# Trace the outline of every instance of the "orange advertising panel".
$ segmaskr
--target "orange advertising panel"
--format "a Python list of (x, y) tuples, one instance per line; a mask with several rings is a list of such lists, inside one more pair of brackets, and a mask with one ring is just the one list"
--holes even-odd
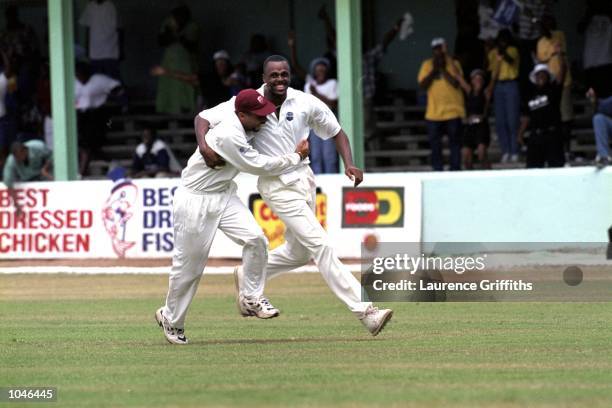
[[(285, 242), (285, 225), (271, 209), (266, 204), (259, 194), (251, 194), (249, 197), (249, 208), (260, 226), (263, 230), (269, 242), (269, 249), (273, 249), (281, 245)], [(316, 202), (316, 216), (322, 226), (326, 229), (327, 211), (327, 196), (317, 187)]]

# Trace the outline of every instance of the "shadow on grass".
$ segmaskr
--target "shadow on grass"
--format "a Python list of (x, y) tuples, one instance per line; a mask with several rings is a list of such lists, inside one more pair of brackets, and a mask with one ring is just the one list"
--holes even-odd
[(244, 345), (253, 344), (288, 344), (311, 343), (328, 343), (332, 342), (337, 343), (383, 341), (387, 341), (390, 339), (382, 338), (367, 337), (361, 338), (327, 337), (322, 337), (320, 338), (299, 338), (265, 339), (214, 339), (197, 341), (189, 341), (190, 345), (235, 345), (246, 344)]

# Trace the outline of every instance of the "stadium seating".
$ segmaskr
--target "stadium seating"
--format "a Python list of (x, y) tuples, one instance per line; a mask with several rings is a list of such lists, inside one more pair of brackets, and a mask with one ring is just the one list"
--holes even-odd
[[(424, 108), (413, 104), (408, 104), (398, 97), (391, 104), (375, 107), (376, 119), (376, 134), (365, 142), (365, 152), (366, 170), (371, 172), (396, 171), (430, 171), (429, 163), (430, 151), (424, 116)], [(130, 114), (121, 114), (117, 111), (111, 118), (106, 143), (102, 150), (103, 160), (93, 160), (90, 167), (91, 174), (88, 178), (104, 178), (109, 166), (115, 163), (129, 168), (135, 147), (140, 142), (142, 126), (144, 122), (151, 122), (157, 125), (159, 136), (169, 144), (183, 166), (196, 147), (193, 131), (193, 114), (161, 115), (154, 113), (153, 103), (144, 101), (130, 104)], [(576, 116), (572, 133), (573, 137), (571, 148), (576, 157), (571, 164), (576, 165), (590, 164), (596, 153), (591, 121), (592, 111), (588, 101), (584, 99), (576, 99), (574, 105)], [(525, 163), (498, 163), (501, 155), (494, 131), (494, 118), (490, 116), (492, 138), (489, 154), (495, 169), (523, 168)], [(443, 154), (448, 163), (449, 150), (445, 140)]]
[[(431, 171), (429, 163), (430, 153), (426, 124), (423, 119), (425, 107), (407, 104), (399, 96), (390, 105), (376, 107), (376, 131), (373, 137), (366, 141), (365, 155), (366, 161), (366, 169), (371, 172), (398, 171)], [(584, 99), (576, 99), (574, 104), (575, 118), (572, 133), (571, 150), (576, 156), (571, 165), (590, 164), (596, 153), (591, 122), (592, 112), (589, 102)], [(495, 133), (494, 117), (490, 115), (490, 122), (492, 138), (489, 150), (489, 156), (495, 169), (523, 168), (525, 163), (499, 163), (501, 154)], [(448, 164), (449, 151), (446, 140), (443, 141), (443, 156)]]
[(189, 114), (171, 115), (162, 115), (154, 113), (153, 103), (144, 102), (136, 102), (135, 113), (121, 114), (116, 110), (109, 121), (109, 130), (106, 136), (106, 142), (101, 151), (101, 158), (92, 161), (90, 165), (90, 173), (88, 177), (93, 179), (104, 178), (109, 168), (114, 165), (119, 165), (129, 168), (132, 162), (131, 158), (137, 145), (141, 142), (142, 128), (144, 123), (153, 123), (158, 130), (158, 136), (167, 142), (182, 166), (186, 165), (187, 160), (197, 146), (193, 134), (193, 115)]

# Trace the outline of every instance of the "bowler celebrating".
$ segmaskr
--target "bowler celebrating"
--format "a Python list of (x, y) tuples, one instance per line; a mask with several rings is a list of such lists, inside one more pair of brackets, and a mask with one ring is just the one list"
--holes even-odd
[[(286, 225), (285, 243), (271, 252), (265, 269), (268, 278), (294, 269), (306, 264), (313, 259), (330, 289), (357, 316), (372, 335), (376, 336), (393, 315), (390, 309), (379, 310), (367, 302), (361, 302), (361, 286), (347, 267), (341, 263), (334, 250), (325, 231), (315, 216), (316, 188), (314, 176), (306, 161), (278, 175), (273, 174), (261, 175), (258, 180), (258, 190), (266, 203)], [(288, 61), (283, 56), (273, 55), (264, 61), (263, 86), (257, 91), (275, 104), (275, 111), (268, 115), (268, 119), (252, 142), (253, 147), (262, 154), (278, 156), (292, 152), (299, 141), (306, 138), (311, 130), (324, 139), (333, 138), (345, 166), (345, 174), (353, 180), (356, 186), (363, 180), (363, 172), (353, 164), (349, 141), (331, 110), (318, 98), (289, 87), (290, 79), (290, 69)], [(234, 99), (230, 100), (200, 113), (195, 121), (197, 141), (200, 149), (206, 157), (206, 163), (212, 165), (216, 163), (215, 153), (207, 149), (205, 136), (209, 128), (216, 126), (232, 114)], [(246, 289), (240, 267), (235, 274), (240, 292)]]

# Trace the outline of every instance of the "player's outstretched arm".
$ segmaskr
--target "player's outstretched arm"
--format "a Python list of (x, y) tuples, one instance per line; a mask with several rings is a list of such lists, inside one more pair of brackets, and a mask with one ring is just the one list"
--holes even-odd
[(336, 148), (343, 161), (345, 169), (345, 174), (354, 181), (354, 186), (357, 187), (363, 180), (363, 171), (354, 165), (351, 150), (350, 143), (347, 136), (342, 128), (334, 138)]
[(212, 133), (207, 136), (209, 146), (210, 146), (226, 161), (240, 171), (260, 176), (271, 176), (280, 175), (292, 167), (297, 165), (309, 155), (309, 147), (307, 141), (301, 141), (296, 150), (296, 152), (276, 157), (269, 156), (261, 154), (256, 150), (242, 137), (226, 134), (221, 137)]
[(326, 104), (317, 98), (311, 95), (306, 95), (311, 108), (309, 116), (308, 124), (315, 133), (324, 139), (334, 138), (336, 149), (342, 158), (345, 168), (345, 173), (354, 183), (355, 187), (359, 185), (363, 179), (363, 171), (354, 165), (351, 150), (350, 143), (346, 134), (342, 129), (335, 116)]

